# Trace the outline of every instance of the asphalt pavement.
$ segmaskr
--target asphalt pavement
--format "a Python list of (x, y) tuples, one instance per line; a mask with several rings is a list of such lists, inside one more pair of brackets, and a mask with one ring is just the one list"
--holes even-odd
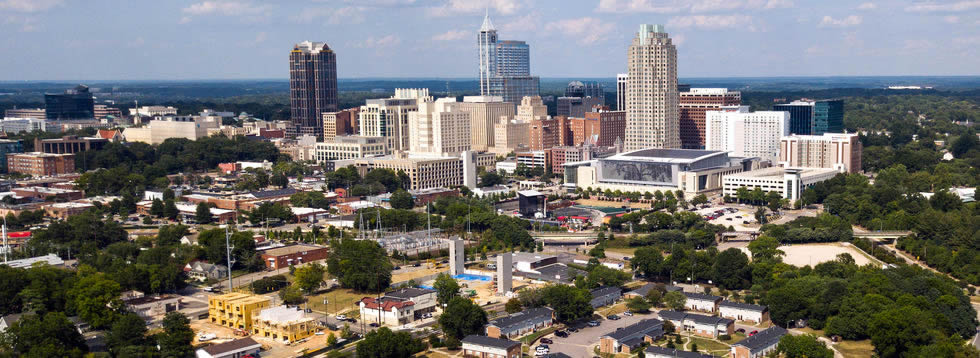
[[(635, 314), (632, 316), (624, 316), (620, 315), (621, 319), (617, 320), (600, 319), (600, 325), (596, 327), (589, 327), (587, 326), (580, 328), (578, 332), (570, 332), (569, 336), (564, 338), (555, 336), (554, 333), (544, 336), (551, 339), (555, 342), (549, 345), (550, 353), (563, 353), (575, 358), (590, 358), (596, 356), (593, 349), (598, 343), (600, 337), (608, 333), (613, 332), (618, 328), (625, 327), (645, 319), (657, 318), (657, 314), (651, 313), (649, 314)], [(537, 344), (533, 345), (529, 348), (532, 355)]]

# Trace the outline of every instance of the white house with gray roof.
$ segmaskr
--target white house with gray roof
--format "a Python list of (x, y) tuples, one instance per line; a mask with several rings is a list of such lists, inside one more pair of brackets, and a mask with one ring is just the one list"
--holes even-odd
[(631, 325), (615, 330), (600, 337), (599, 351), (603, 353), (613, 354), (620, 353), (629, 353), (631, 349), (637, 348), (645, 342), (652, 343), (664, 335), (663, 326), (663, 321), (656, 319), (646, 319)]
[(771, 352), (775, 350), (781, 338), (789, 332), (785, 329), (777, 326), (773, 326), (741, 341), (731, 346), (731, 358), (758, 358), (767, 356)]
[(590, 302), (593, 308), (596, 308), (612, 304), (614, 303), (622, 297), (622, 290), (618, 287), (601, 287), (591, 291), (592, 299)]
[(661, 319), (672, 322), (678, 331), (688, 331), (700, 336), (716, 338), (721, 335), (732, 335), (734, 332), (734, 320), (726, 318), (668, 310), (663, 310), (658, 313)]
[(758, 305), (728, 301), (724, 301), (719, 304), (719, 315), (723, 317), (739, 321), (747, 321), (757, 323), (761, 323), (769, 320), (769, 312), (767, 306)]
[(690, 310), (708, 312), (717, 312), (719, 303), (724, 300), (722, 297), (718, 296), (696, 293), (682, 292), (686, 296), (685, 309)]

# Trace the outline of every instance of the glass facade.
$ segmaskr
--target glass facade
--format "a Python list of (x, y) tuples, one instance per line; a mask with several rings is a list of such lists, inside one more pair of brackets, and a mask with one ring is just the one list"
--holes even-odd
[(815, 102), (813, 113), (813, 120), (811, 128), (811, 134), (816, 135), (822, 135), (825, 133), (843, 133), (843, 116), (844, 108), (843, 100), (823, 100)]
[(814, 107), (811, 104), (805, 103), (803, 104), (791, 104), (773, 105), (773, 111), (782, 111), (789, 112), (790, 116), (790, 134), (810, 135), (812, 130), (813, 114)]
[(50, 120), (77, 120), (94, 119), (94, 98), (87, 86), (79, 85), (72, 89), (66, 91), (62, 94), (45, 94), (46, 119)]

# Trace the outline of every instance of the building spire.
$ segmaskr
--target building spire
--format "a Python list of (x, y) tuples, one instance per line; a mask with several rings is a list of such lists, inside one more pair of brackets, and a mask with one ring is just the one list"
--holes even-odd
[(486, 10), (486, 14), (482, 25), (480, 30), (481, 32), (496, 31), (489, 17), (489, 9), (487, 6)]

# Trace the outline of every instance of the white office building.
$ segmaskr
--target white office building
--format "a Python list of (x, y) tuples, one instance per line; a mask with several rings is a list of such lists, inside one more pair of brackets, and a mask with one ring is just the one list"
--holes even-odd
[(418, 103), (433, 101), (427, 89), (395, 89), (394, 97), (383, 99), (369, 99), (364, 106), (361, 106), (358, 112), (360, 135), (372, 137), (385, 137), (387, 141), (387, 151), (391, 152), (408, 150), (410, 146), (409, 133), (409, 113), (417, 111)]
[(838, 174), (838, 170), (823, 168), (790, 169), (779, 167), (770, 167), (770, 168), (730, 174), (723, 177), (723, 195), (736, 196), (739, 187), (746, 187), (749, 191), (759, 188), (764, 192), (774, 191), (781, 194), (783, 198), (788, 199), (792, 202), (799, 199), (803, 190), (817, 183), (831, 179)]
[(471, 149), (470, 112), (462, 110), (459, 103), (453, 98), (441, 98), (434, 101), (419, 102), (417, 111), (409, 113), (409, 134), (410, 152), (414, 155), (456, 156)]
[(788, 112), (766, 111), (750, 112), (748, 106), (726, 106), (718, 111), (707, 111), (706, 116), (706, 150), (728, 151), (732, 156), (743, 157), (758, 157), (763, 160), (768, 160), (774, 163), (779, 160), (781, 137), (789, 135), (789, 124), (790, 116)]

